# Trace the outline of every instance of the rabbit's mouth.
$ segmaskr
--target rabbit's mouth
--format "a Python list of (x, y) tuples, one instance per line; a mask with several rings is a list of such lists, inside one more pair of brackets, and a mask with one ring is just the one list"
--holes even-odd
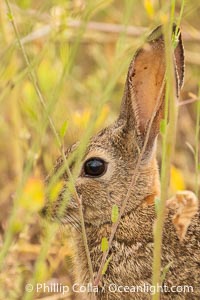
[(57, 216), (55, 217), (57, 221), (63, 225), (69, 225), (71, 226), (78, 231), (81, 231), (81, 226), (80, 221), (74, 213), (74, 212), (69, 209), (67, 209), (67, 211), (65, 215), (63, 214), (60, 216), (55, 215)]
[(58, 208), (52, 208), (52, 207), (47, 205), (41, 210), (40, 215), (48, 221), (50, 222), (57, 223), (63, 225), (69, 225), (71, 226), (78, 231), (80, 231), (81, 227), (80, 221), (77, 217), (73, 210), (69, 208), (67, 208), (64, 212), (60, 213)]

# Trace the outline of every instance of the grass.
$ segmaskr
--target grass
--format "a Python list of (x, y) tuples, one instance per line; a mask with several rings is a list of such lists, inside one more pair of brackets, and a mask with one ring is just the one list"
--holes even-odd
[[(196, 195), (199, 195), (199, 183), (200, 179), (199, 175), (200, 171), (200, 165), (199, 160), (200, 162), (199, 155), (199, 148), (200, 130), (200, 101), (195, 105), (197, 106), (196, 113), (196, 122), (195, 139), (195, 172), (196, 176), (195, 183), (195, 191)], [(200, 84), (199, 86), (198, 99), (200, 95)]]
[[(1, 288), (0, 297), (11, 299), (34, 299), (34, 294), (23, 291), (26, 282), (48, 281), (55, 277), (61, 282), (68, 283), (72, 280), (70, 265), (64, 262), (73, 256), (73, 246), (59, 238), (63, 248), (62, 261), (56, 256), (54, 263), (49, 249), (55, 248), (58, 254), (60, 246), (57, 240), (59, 233), (57, 226), (44, 224), (39, 220), (38, 211), (44, 203), (44, 197), (40, 197), (40, 185), (53, 166), (56, 156), (61, 155), (66, 163), (64, 169), (69, 173), (68, 162), (65, 158), (64, 149), (80, 137), (80, 145), (77, 151), (77, 158), (73, 174), (70, 174), (71, 192), (74, 192), (74, 184), (81, 166), (81, 161), (90, 138), (95, 132), (115, 119), (119, 109), (126, 70), (133, 53), (144, 40), (145, 36), (142, 32), (140, 37), (130, 37), (123, 31), (117, 35), (113, 33), (94, 32), (87, 29), (87, 24), (91, 21), (148, 27), (147, 33), (159, 23), (165, 22), (169, 7), (165, 4), (153, 6), (150, 1), (127, 1), (123, 3), (116, 1), (60, 1), (55, 5), (54, 1), (35, 2), (29, 1), (17, 1), (16, 5), (7, 0), (7, 10), (1, 2), (0, 25), (2, 46), (1, 53), (0, 78), (2, 117), (0, 118), (2, 142), (0, 142), (0, 152), (9, 158), (7, 164), (1, 159), (0, 168), (3, 175), (0, 183), (2, 190), (1, 208), (6, 213), (0, 217), (2, 236), (2, 245), (0, 255), (1, 276), (0, 281), (6, 288)], [(160, 258), (163, 216), (168, 189), (168, 181), (171, 162), (184, 177), (185, 187), (198, 193), (199, 159), (199, 121), (200, 115), (199, 102), (181, 107), (180, 113), (189, 126), (184, 132), (178, 126), (176, 150), (172, 160), (173, 146), (175, 142), (174, 127), (176, 120), (176, 107), (170, 99), (174, 98), (174, 92), (169, 88), (168, 98), (171, 116), (168, 130), (163, 137), (161, 179), (161, 197), (157, 225), (156, 240), (159, 246), (155, 249), (154, 274), (153, 283), (159, 282), (160, 274)], [(182, 16), (183, 1), (175, 1), (171, 1), (175, 8), (170, 17), (183, 25), (184, 30), (190, 25), (189, 32), (193, 32), (193, 27), (199, 28), (198, 1), (186, 3)], [(191, 63), (187, 57), (187, 71), (183, 99), (188, 99), (188, 92), (196, 94), (199, 81), (199, 70), (197, 65)], [(24, 190), (31, 190), (29, 178), (37, 178), (38, 184), (36, 191), (39, 201), (38, 207), (27, 207), (23, 201)], [(50, 14), (53, 25), (50, 34), (42, 38), (37, 38), (29, 43), (23, 45), (21, 38), (50, 23), (46, 15)], [(66, 27), (66, 20), (71, 18), (82, 20), (81, 26), (76, 29)], [(187, 147), (181, 144), (183, 137), (195, 150), (195, 163)], [(198, 45), (195, 41), (194, 32), (194, 51), (189, 42), (185, 45), (186, 50), (198, 53)], [(44, 188), (44, 193), (49, 193), (55, 188), (56, 178), (52, 185)], [(82, 229), (87, 253), (87, 242), (82, 217)], [(171, 75), (167, 75), (168, 87), (172, 86), (170, 82)], [(39, 247), (35, 255), (31, 249), (35, 246)], [(91, 278), (93, 280), (91, 264), (88, 256)], [(68, 191), (65, 196), (66, 204), (70, 196)], [(69, 240), (68, 232), (64, 232), (64, 237)], [(169, 39), (167, 25), (165, 39)], [(192, 121), (196, 117), (196, 131)], [(23, 248), (29, 249), (24, 256)], [(171, 58), (167, 57), (169, 69)], [(158, 295), (154, 295), (154, 299), (158, 299)], [(63, 130), (65, 123), (68, 128)], [(170, 68), (168, 74), (173, 74)], [(197, 110), (193, 109), (197, 104)], [(80, 216), (82, 212), (80, 204)]]
[[(172, 156), (174, 151), (174, 147), (176, 135), (177, 112), (176, 97), (176, 92), (174, 88), (174, 79), (173, 53), (172, 28), (174, 22), (175, 6), (175, 1), (172, 1), (168, 18), (168, 21), (164, 24), (164, 28), (165, 42), (166, 48), (165, 53), (167, 65), (166, 72), (166, 85), (165, 108), (165, 113), (163, 122), (164, 126), (164, 131), (162, 135), (162, 154), (161, 177), (161, 193), (160, 200), (158, 204), (157, 213), (157, 219), (155, 223), (154, 232), (154, 247), (153, 270), (153, 278), (152, 280), (153, 286), (161, 285), (161, 272), (162, 264), (161, 266), (162, 246), (162, 234), (164, 225), (166, 209), (166, 202), (169, 197), (168, 189), (169, 185), (170, 177), (170, 171)], [(158, 300), (160, 297), (160, 293), (157, 289), (152, 298), (154, 300)]]

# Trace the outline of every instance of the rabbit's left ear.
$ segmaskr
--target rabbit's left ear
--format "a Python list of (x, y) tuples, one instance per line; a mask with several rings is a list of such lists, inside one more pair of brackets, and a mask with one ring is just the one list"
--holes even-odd
[[(125, 120), (130, 128), (136, 131), (136, 135), (140, 137), (140, 141), (143, 142), (147, 131), (150, 120), (153, 118), (152, 124), (149, 137), (149, 141), (147, 146), (148, 150), (153, 147), (153, 143), (159, 131), (160, 126), (160, 122), (164, 115), (165, 85), (166, 62), (165, 59), (165, 47), (164, 38), (162, 32), (162, 27), (160, 26), (151, 33), (143, 47), (138, 50), (130, 65), (127, 78), (124, 95), (122, 102), (120, 114), (120, 118)], [(184, 71), (184, 55), (180, 31), (178, 31), (178, 39), (176, 47), (174, 51), (174, 60), (176, 87), (178, 96), (183, 83)], [(173, 35), (176, 31), (175, 25), (173, 28)]]

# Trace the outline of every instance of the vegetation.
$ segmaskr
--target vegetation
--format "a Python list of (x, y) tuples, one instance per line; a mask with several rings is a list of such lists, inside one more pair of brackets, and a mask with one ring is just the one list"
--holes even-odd
[[(62, 299), (63, 295), (58, 293), (53, 298), (47, 293), (39, 291), (35, 294), (25, 288), (27, 283), (34, 284), (38, 282), (53, 282), (71, 285), (73, 278), (71, 259), (73, 255), (74, 248), (69, 229), (52, 224), (46, 224), (40, 217), (38, 213), (44, 205), (46, 197), (55, 202), (63, 184), (55, 178), (46, 186), (44, 183), (46, 175), (51, 172), (56, 159), (59, 155), (63, 157), (65, 169), (70, 176), (69, 188), (65, 198), (69, 202), (70, 193), (75, 192), (74, 180), (78, 176), (82, 158), (90, 136), (114, 120), (119, 110), (127, 68), (135, 51), (143, 42), (148, 33), (158, 25), (164, 24), (167, 46), (166, 56), (171, 50), (171, 44), (168, 40), (172, 22), (180, 24), (185, 47), (186, 63), (185, 85), (178, 103), (171, 101), (174, 97), (170, 56), (168, 57), (167, 84), (168, 93), (166, 99), (169, 107), (170, 121), (167, 129), (167, 113), (162, 123), (158, 157), (161, 168), (161, 198), (158, 202), (161, 226), (155, 232), (157, 247), (154, 263), (154, 284), (158, 281), (160, 276), (159, 259), (162, 224), (166, 198), (180, 190), (187, 189), (193, 191), (199, 196), (200, 172), (199, 150), (200, 94), (199, 22), (200, 6), (199, 1), (166, 1), (136, 0), (114, 1), (110, 0), (38, 1), (24, 0), (14, 1), (0, 1), (0, 40), (1, 44), (0, 83), (0, 103), (1, 107), (0, 124), (0, 151), (1, 155), (0, 166), (1, 175), (0, 182), (0, 267), (1, 299)], [(80, 139), (80, 144), (76, 153), (76, 162), (72, 175), (68, 169), (69, 160), (65, 160), (64, 149)], [(106, 266), (109, 262), (106, 253), (111, 242), (104, 239), (101, 245), (105, 260), (102, 266), (102, 273), (106, 272)], [(86, 250), (87, 242), (84, 232), (84, 223), (81, 200), (77, 195)], [(112, 217), (114, 228), (118, 223), (121, 214), (114, 206)], [(70, 299), (75, 299), (73, 295), (68, 294)], [(90, 264), (90, 272), (93, 272)]]

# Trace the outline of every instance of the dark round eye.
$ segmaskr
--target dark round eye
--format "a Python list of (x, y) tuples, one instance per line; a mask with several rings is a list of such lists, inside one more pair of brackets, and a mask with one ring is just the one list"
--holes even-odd
[(97, 158), (89, 158), (84, 164), (84, 175), (90, 177), (99, 177), (103, 175), (106, 172), (107, 168), (107, 164), (103, 159)]

